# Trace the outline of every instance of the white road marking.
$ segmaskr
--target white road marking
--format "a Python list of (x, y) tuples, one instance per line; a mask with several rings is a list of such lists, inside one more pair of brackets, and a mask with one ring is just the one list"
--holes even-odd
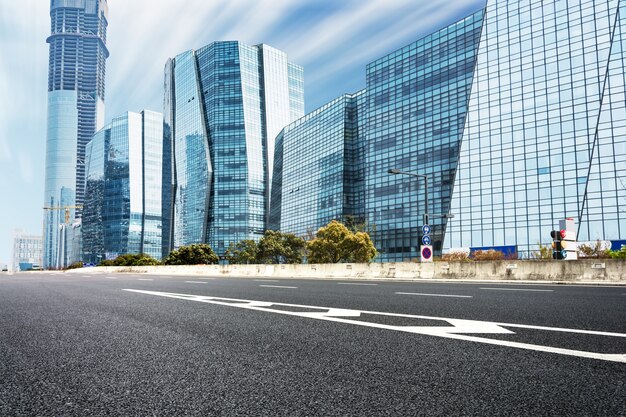
[(202, 281), (185, 281), (185, 283), (189, 283), (204, 284), (208, 284), (208, 282)]
[(296, 289), (299, 287), (289, 286), (283, 286), (265, 285), (259, 285), (260, 287), (273, 288), (281, 288), (292, 289)]
[(274, 280), (260, 279), (256, 279), (253, 281), (260, 282), (279, 282), (278, 280)]
[(479, 288), (482, 290), (493, 290), (512, 291), (520, 291), (539, 292), (554, 292), (554, 290), (536, 289), (530, 289), (510, 288)]
[(119, 278), (111, 276), (107, 276), (107, 277), (104, 278), (111, 279), (117, 280)]
[[(344, 309), (239, 299), (232, 299), (217, 297), (127, 289), (125, 291), (172, 298), (273, 313), (328, 321), (403, 332), (488, 344), (557, 354), (615, 362), (626, 363), (626, 354), (608, 354), (509, 341), (478, 337), (469, 334), (514, 334), (514, 332), (503, 327), (523, 328), (558, 332), (584, 334), (612, 337), (626, 338), (626, 334), (576, 329), (556, 328), (519, 324), (490, 322), (392, 313)], [(362, 313), (370, 315), (401, 317), (441, 321), (447, 322), (450, 326), (395, 326), (363, 321), (352, 320), (348, 317), (359, 317)], [(270, 309), (273, 306), (304, 308), (312, 310), (321, 310), (318, 312), (300, 312), (275, 309)]]
[(365, 286), (376, 286), (379, 284), (373, 283), (354, 283), (340, 282), (336, 284), (339, 285), (348, 285)]
[(464, 298), (471, 298), (474, 296), (462, 295), (458, 295), (438, 294), (418, 293), (402, 292), (397, 292), (395, 294), (402, 295), (406, 295), (427, 296), (443, 297)]
[(145, 278), (140, 278), (137, 280), (142, 281), (153, 281), (153, 279)]

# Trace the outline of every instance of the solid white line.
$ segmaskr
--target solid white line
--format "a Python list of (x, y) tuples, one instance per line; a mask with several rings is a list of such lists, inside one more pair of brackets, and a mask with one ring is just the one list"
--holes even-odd
[(153, 279), (144, 278), (140, 278), (137, 280), (142, 281), (153, 281)]
[(256, 279), (253, 281), (260, 282), (280, 282), (277, 280), (261, 279)]
[(339, 285), (349, 285), (366, 286), (375, 286), (379, 284), (374, 283), (352, 283), (340, 282), (336, 284)]
[(208, 284), (208, 282), (200, 281), (185, 281), (185, 283), (191, 283), (204, 284)]
[[(229, 299), (217, 297), (127, 289), (123, 289), (126, 291), (172, 298), (273, 313), (328, 321), (416, 334), (502, 346), (557, 354), (615, 362), (626, 363), (626, 354), (609, 354), (568, 349), (472, 336), (471, 334), (515, 334), (510, 330), (503, 327), (516, 327), (570, 333), (588, 334), (615, 337), (626, 338), (626, 334), (573, 329), (557, 328), (507, 323), (498, 323), (482, 321), (402, 314), (369, 311), (347, 310), (336, 308), (270, 302), (239, 299)], [(395, 326), (350, 319), (349, 317), (358, 317), (363, 313), (384, 316), (404, 317), (442, 321), (447, 322), (449, 326)], [(299, 312), (275, 309), (271, 309), (272, 306), (285, 306), (321, 310), (318, 312)]]
[(482, 290), (492, 290), (511, 291), (519, 291), (538, 292), (554, 292), (554, 290), (534, 289), (529, 289), (509, 288), (479, 288)]
[(464, 298), (471, 298), (474, 296), (462, 295), (457, 295), (437, 294), (417, 293), (401, 292), (397, 292), (394, 294), (403, 295), (407, 295), (428, 296), (443, 297)]
[(292, 289), (296, 289), (299, 287), (287, 286), (282, 286), (264, 285), (259, 285), (260, 287), (273, 288), (281, 288)]

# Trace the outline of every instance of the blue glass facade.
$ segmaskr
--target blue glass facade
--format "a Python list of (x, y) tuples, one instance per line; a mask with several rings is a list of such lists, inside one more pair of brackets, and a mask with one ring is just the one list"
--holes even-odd
[[(85, 173), (85, 148), (96, 130), (104, 123), (105, 65), (109, 53), (106, 47), (106, 36), (108, 8), (106, 0), (50, 0), (51, 35), (47, 40), (49, 46), (47, 146), (46, 153), (46, 172), (44, 206), (50, 208), (45, 212), (44, 225), (44, 267), (61, 267), (70, 263), (69, 254), (77, 251), (66, 246), (64, 206), (80, 206), (84, 201)], [(81, 218), (81, 209), (71, 209), (71, 218)]]
[(122, 116), (114, 118), (110, 124), (95, 134), (93, 140), (88, 144), (86, 198), (83, 216), (83, 260), (96, 263), (102, 259), (111, 259), (123, 254), (132, 253), (145, 253), (160, 260), (162, 252), (162, 229), (161, 225), (162, 203), (162, 177), (163, 116), (159, 113), (145, 111), (138, 113), (128, 112)]
[[(448, 214), (460, 143), (465, 119), (483, 18), (481, 11), (367, 65), (367, 90), (369, 97), (367, 120), (366, 186), (365, 207), (369, 223), (377, 225), (372, 237), (379, 252), (379, 261), (399, 261), (418, 258), (420, 242), (418, 232), (422, 224), (425, 207), (424, 181), (413, 177), (388, 175), (388, 168), (429, 175), (429, 213)], [(445, 219), (432, 217), (431, 222), (434, 251), (441, 251), (445, 228)]]
[(338, 98), (284, 128), (277, 138), (269, 228), (302, 236), (312, 232), (334, 219), (345, 220), (350, 217), (362, 223), (363, 219), (362, 207), (359, 203), (359, 195), (362, 191), (363, 177), (359, 172), (364, 155), (364, 141), (359, 135), (358, 113), (360, 104), (365, 104), (365, 95), (363, 91), (352, 95), (345, 95)]
[[(349, 179), (364, 178), (364, 184), (354, 200), (373, 229), (373, 240), (380, 254), (377, 261), (404, 261), (418, 257), (419, 235), (425, 209), (424, 179), (387, 174), (390, 168), (429, 176), (429, 212), (435, 253), (456, 248), (513, 247), (523, 257), (550, 241), (549, 233), (561, 219), (574, 218), (578, 224), (578, 240), (623, 240), (626, 234), (626, 104), (625, 50), (626, 6), (615, 0), (545, 1), (508, 2), (488, 0), (484, 9), (367, 65), (365, 102), (358, 114), (359, 138), (364, 148), (350, 164), (324, 159), (326, 147), (315, 149), (317, 138), (341, 138), (341, 123), (322, 123), (319, 110), (288, 126), (278, 138), (275, 174), (276, 187), (272, 215), (282, 229), (304, 235), (307, 230), (316, 228), (323, 209), (309, 204), (326, 196), (327, 189), (309, 184), (300, 201), (290, 195), (311, 175), (288, 167), (307, 167), (306, 161), (320, 161), (315, 173), (330, 170)], [(329, 114), (335, 100), (323, 108)], [(450, 221), (437, 216), (454, 214)], [(308, 206), (300, 211), (297, 202)], [(345, 184), (360, 182), (343, 179)]]
[(286, 54), (266, 45), (250, 46), (235, 42), (216, 42), (197, 50), (187, 51), (168, 61), (165, 69), (166, 87), (164, 103), (165, 131), (170, 139), (172, 178), (171, 186), (166, 184), (162, 195), (169, 195), (173, 204), (170, 212), (171, 224), (168, 243), (164, 245), (164, 254), (174, 247), (203, 242), (208, 243), (221, 255), (232, 242), (261, 238), (267, 224), (271, 177), (270, 168), (272, 163), (275, 138), (282, 127), (303, 114), (302, 68), (288, 62)]
[(521, 255), (526, 255), (540, 243), (550, 241), (549, 232), (558, 225), (558, 220), (571, 217), (578, 221), (578, 240), (617, 240), (626, 235), (626, 220), (623, 214), (626, 201), (621, 179), (626, 177), (626, 117), (623, 50), (624, 8), (618, 1), (585, 0), (574, 2), (488, 2), (473, 83), (468, 115), (462, 142), (451, 210), (457, 216), (450, 222), (446, 240), (447, 247), (516, 245)]

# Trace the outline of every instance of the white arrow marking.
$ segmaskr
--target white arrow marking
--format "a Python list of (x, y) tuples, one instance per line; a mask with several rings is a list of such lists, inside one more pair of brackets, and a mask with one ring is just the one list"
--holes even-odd
[[(228, 298), (139, 290), (123, 289), (126, 291), (138, 293), (247, 309), (328, 321), (403, 332), (474, 342), (579, 357), (615, 362), (626, 363), (626, 354), (606, 354), (501, 340), (472, 336), (468, 334), (514, 334), (514, 332), (502, 327), (524, 328), (560, 332), (626, 338), (626, 334), (576, 329), (556, 328), (519, 324), (491, 322), (413, 315), (323, 307)], [(396, 326), (350, 319), (349, 317), (360, 317), (361, 314), (433, 320), (446, 322), (452, 326)], [(319, 310), (319, 312), (305, 312), (271, 309), (272, 306), (291, 307)]]

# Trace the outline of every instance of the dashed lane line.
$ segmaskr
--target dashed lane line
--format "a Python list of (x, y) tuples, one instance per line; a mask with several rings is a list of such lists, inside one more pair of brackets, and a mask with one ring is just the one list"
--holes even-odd
[(289, 286), (284, 286), (266, 285), (259, 285), (260, 287), (271, 288), (275, 288), (292, 289), (296, 289), (299, 287)]
[(149, 278), (138, 278), (139, 281), (153, 281), (153, 279)]
[(364, 286), (376, 286), (379, 284), (373, 283), (354, 283), (344, 282), (340, 282), (336, 284), (339, 285), (347, 285)]
[(426, 296), (441, 297), (462, 298), (473, 298), (473, 296), (463, 295), (459, 295), (441, 294), (437, 294), (419, 293), (401, 292), (397, 292), (394, 294), (401, 295), (405, 295)]
[(185, 281), (185, 283), (203, 284), (208, 284), (208, 282), (204, 281)]
[(482, 287), (479, 289), (484, 290), (489, 290), (510, 291), (517, 291), (536, 292), (554, 292), (554, 290), (538, 289), (531, 289), (511, 288), (484, 288)]

